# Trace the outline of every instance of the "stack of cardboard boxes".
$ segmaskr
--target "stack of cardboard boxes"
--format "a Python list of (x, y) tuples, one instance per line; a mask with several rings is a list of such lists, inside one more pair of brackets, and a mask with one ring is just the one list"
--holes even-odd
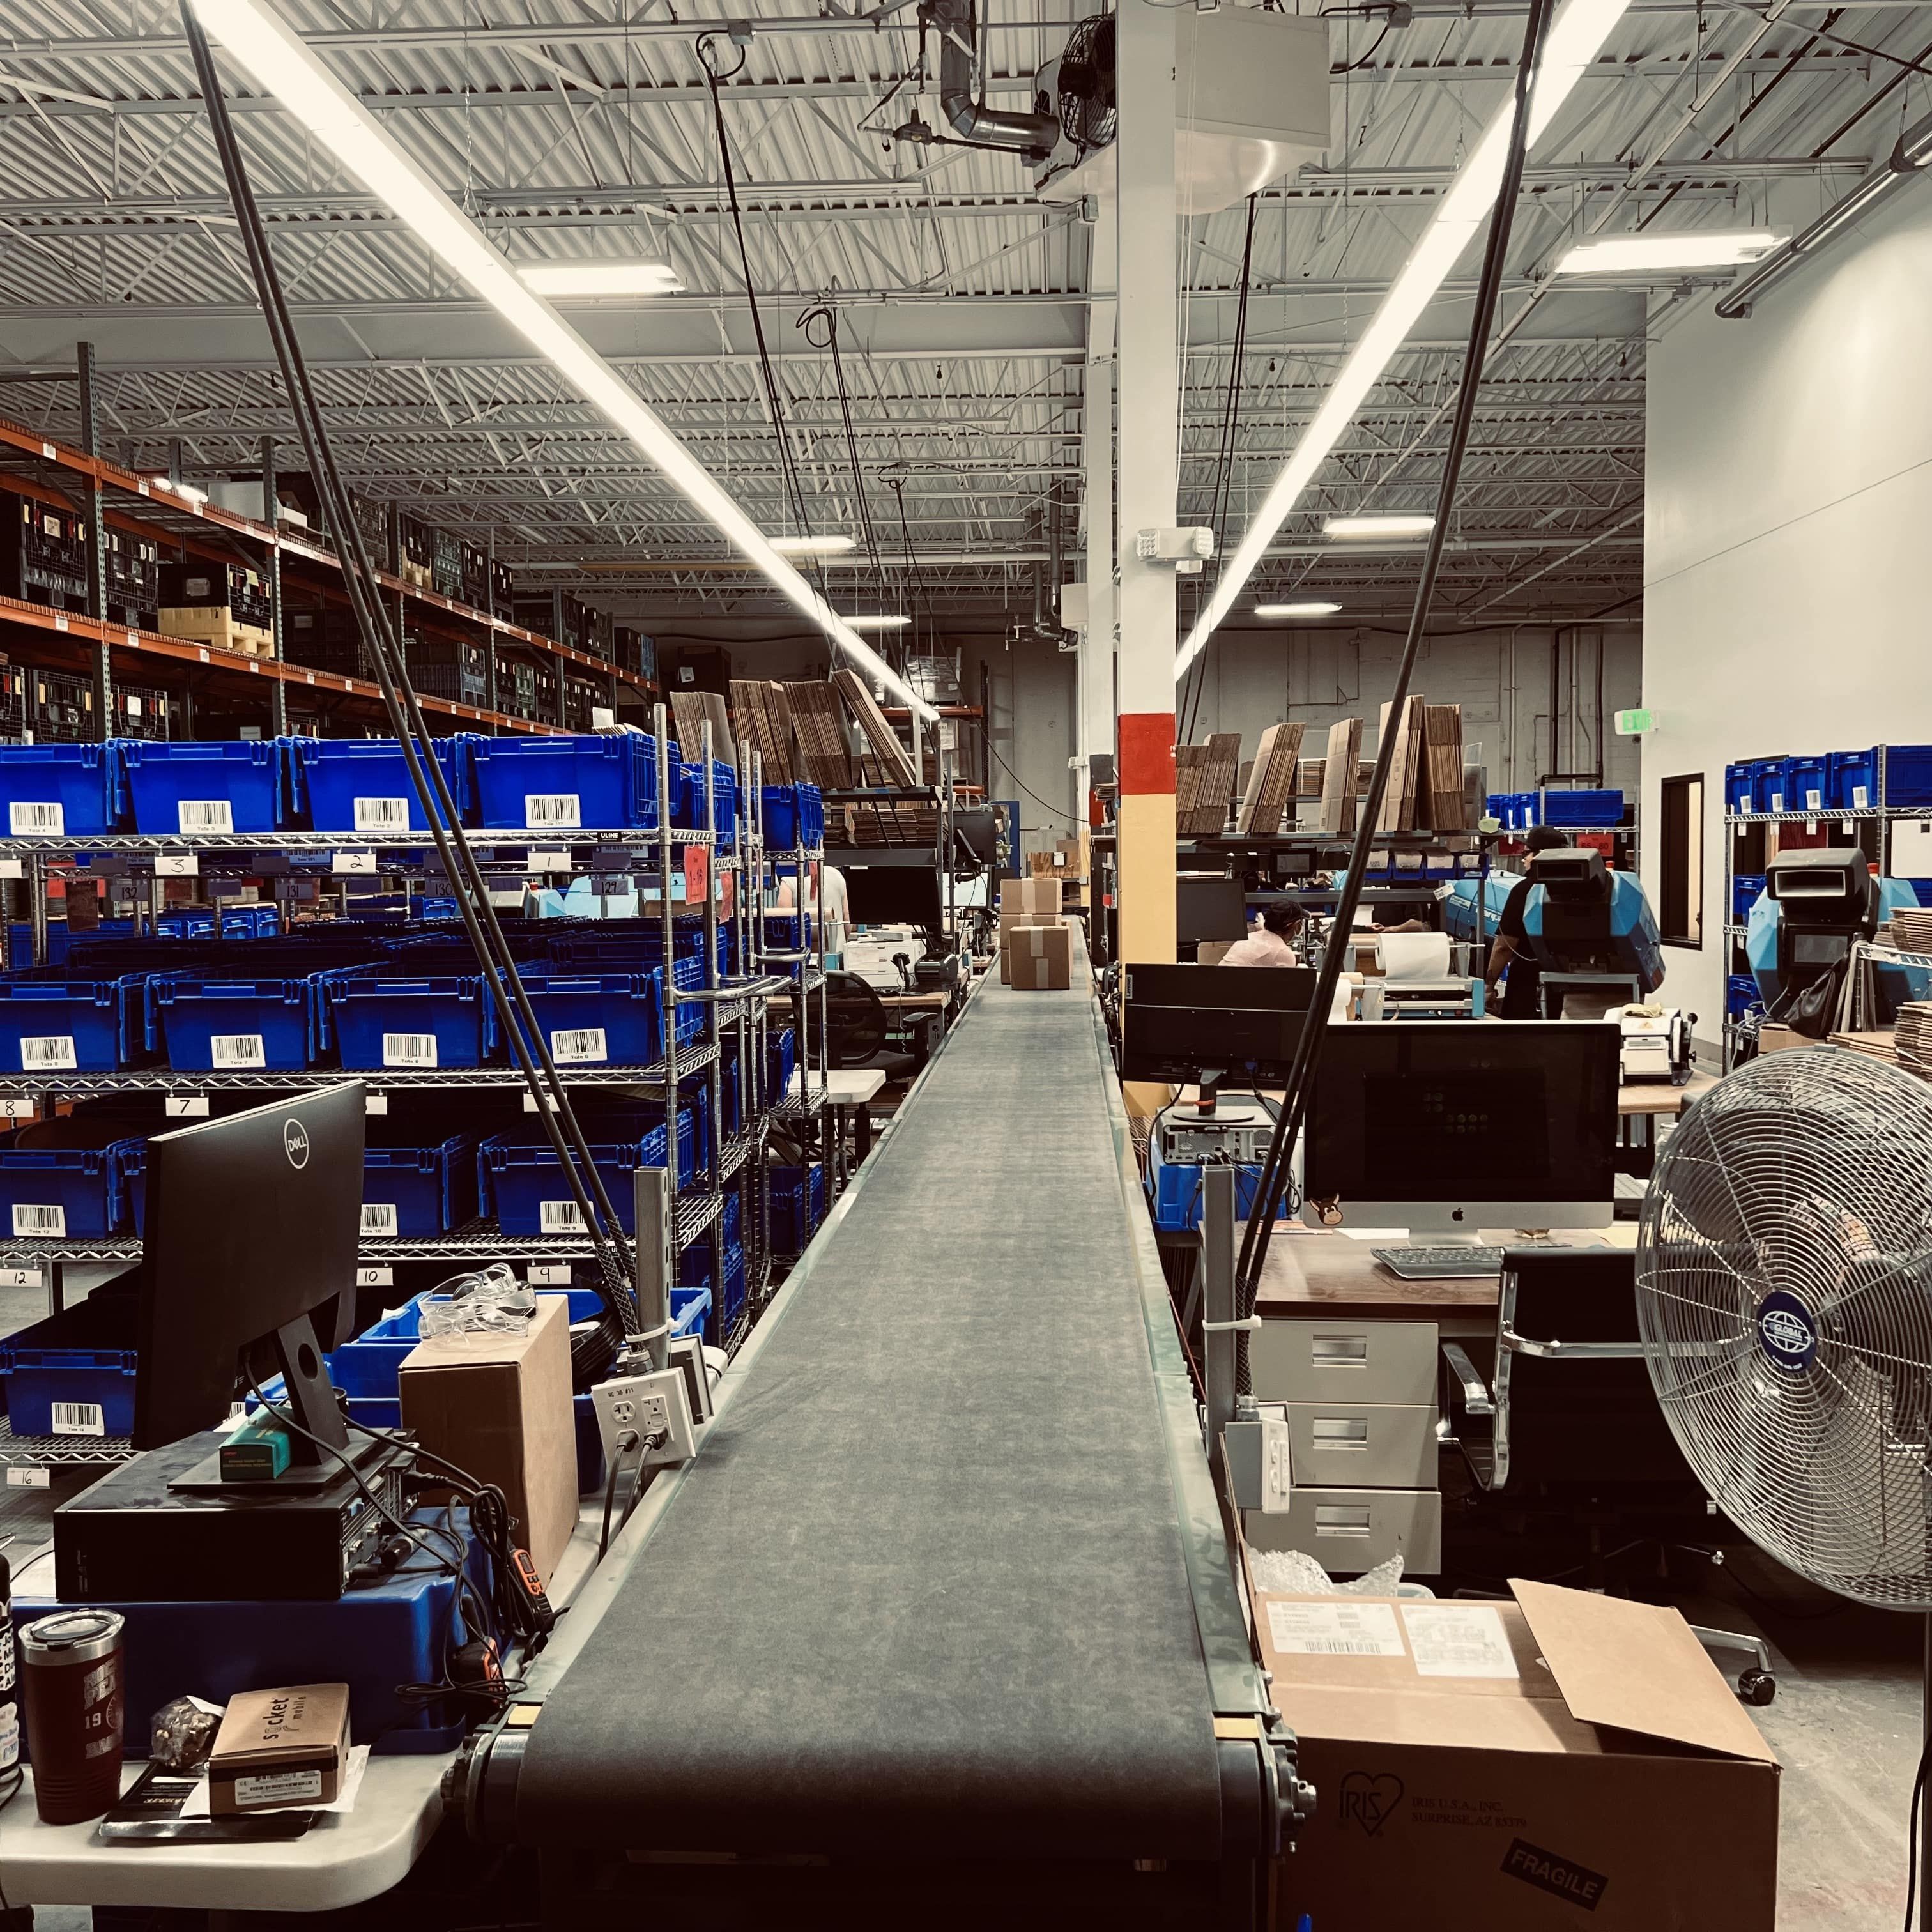
[(1066, 990), (1071, 985), (1071, 928), (1060, 917), (1060, 881), (1054, 876), (1005, 880), (999, 904), (1001, 982), (1020, 990)]

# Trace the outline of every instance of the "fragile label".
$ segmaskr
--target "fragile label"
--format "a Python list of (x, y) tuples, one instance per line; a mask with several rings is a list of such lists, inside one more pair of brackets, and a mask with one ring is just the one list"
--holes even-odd
[(1449, 1602), (1404, 1604), (1400, 1606), (1418, 1676), (1431, 1677), (1516, 1679), (1518, 1671), (1499, 1611), (1494, 1606)]
[(1512, 1841), (1501, 1868), (1503, 1874), (1533, 1886), (1585, 1910), (1594, 1912), (1609, 1883), (1607, 1877), (1576, 1862), (1518, 1838)]
[(1281, 1654), (1402, 1657), (1406, 1652), (1392, 1606), (1375, 1603), (1290, 1603), (1270, 1601), (1267, 1605), (1272, 1647)]
[(323, 1789), (323, 1775), (319, 1769), (236, 1778), (234, 1787), (234, 1801), (238, 1806), (280, 1804), (310, 1799), (320, 1800)]

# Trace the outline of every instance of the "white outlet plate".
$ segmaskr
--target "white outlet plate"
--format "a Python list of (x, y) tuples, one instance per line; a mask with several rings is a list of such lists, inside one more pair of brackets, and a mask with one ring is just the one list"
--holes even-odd
[(1279, 1406), (1262, 1406), (1258, 1412), (1262, 1427), (1262, 1508), (1263, 1514), (1288, 1513), (1292, 1504), (1292, 1471), (1289, 1434), (1285, 1409)]
[(615, 1378), (592, 1390), (608, 1466), (617, 1456), (616, 1438), (623, 1430), (635, 1429), (641, 1442), (662, 1429), (668, 1439), (656, 1449), (628, 1452), (624, 1459), (635, 1469), (688, 1460), (695, 1451), (695, 1432), (685, 1373), (682, 1367), (675, 1367)]

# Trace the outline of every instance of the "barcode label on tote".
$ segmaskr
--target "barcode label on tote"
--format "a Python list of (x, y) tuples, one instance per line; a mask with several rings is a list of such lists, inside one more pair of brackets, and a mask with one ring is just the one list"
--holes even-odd
[(600, 1028), (556, 1030), (550, 1035), (553, 1060), (560, 1065), (602, 1063), (608, 1059), (606, 1030)]
[(399, 1232), (397, 1204), (364, 1202), (362, 1205), (361, 1233), (365, 1238), (394, 1238)]
[(178, 830), (182, 835), (206, 833), (231, 833), (234, 831), (232, 805), (226, 800), (182, 800), (178, 802)]
[(380, 831), (407, 829), (410, 824), (409, 800), (406, 797), (357, 797), (353, 800), (354, 829), (358, 831)]
[(51, 1406), (51, 1432), (56, 1436), (104, 1436), (106, 1432), (103, 1406), (94, 1403), (55, 1402)]
[(64, 836), (64, 808), (60, 802), (12, 802), (9, 806), (10, 831), (14, 835), (36, 834)]
[(584, 1231), (585, 1224), (580, 1210), (574, 1199), (557, 1201), (544, 1201), (540, 1203), (540, 1226), (543, 1234), (578, 1233)]
[(387, 1066), (434, 1068), (438, 1065), (436, 1036), (431, 1035), (385, 1032), (382, 1036), (383, 1066)]
[(16, 1237), (46, 1237), (64, 1238), (66, 1233), (64, 1208), (58, 1204), (16, 1204), (12, 1208), (12, 1232)]
[(23, 1036), (20, 1042), (22, 1070), (31, 1072), (45, 1070), (74, 1070), (77, 1065), (74, 1039), (70, 1036)]
[(1406, 1650), (1391, 1605), (1367, 1604), (1270, 1602), (1267, 1606), (1273, 1648), (1281, 1654), (1403, 1657)]
[(531, 829), (580, 828), (582, 824), (579, 794), (543, 795), (530, 794), (525, 796), (526, 826)]
[(214, 1069), (265, 1069), (266, 1061), (263, 1036), (258, 1035), (214, 1036), (211, 1037), (212, 1064)]

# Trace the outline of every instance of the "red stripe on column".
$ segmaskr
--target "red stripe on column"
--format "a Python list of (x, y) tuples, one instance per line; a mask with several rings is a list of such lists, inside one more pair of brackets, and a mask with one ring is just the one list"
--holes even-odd
[(1176, 789), (1174, 748), (1175, 716), (1172, 712), (1120, 715), (1118, 722), (1120, 790), (1122, 795), (1173, 794)]

